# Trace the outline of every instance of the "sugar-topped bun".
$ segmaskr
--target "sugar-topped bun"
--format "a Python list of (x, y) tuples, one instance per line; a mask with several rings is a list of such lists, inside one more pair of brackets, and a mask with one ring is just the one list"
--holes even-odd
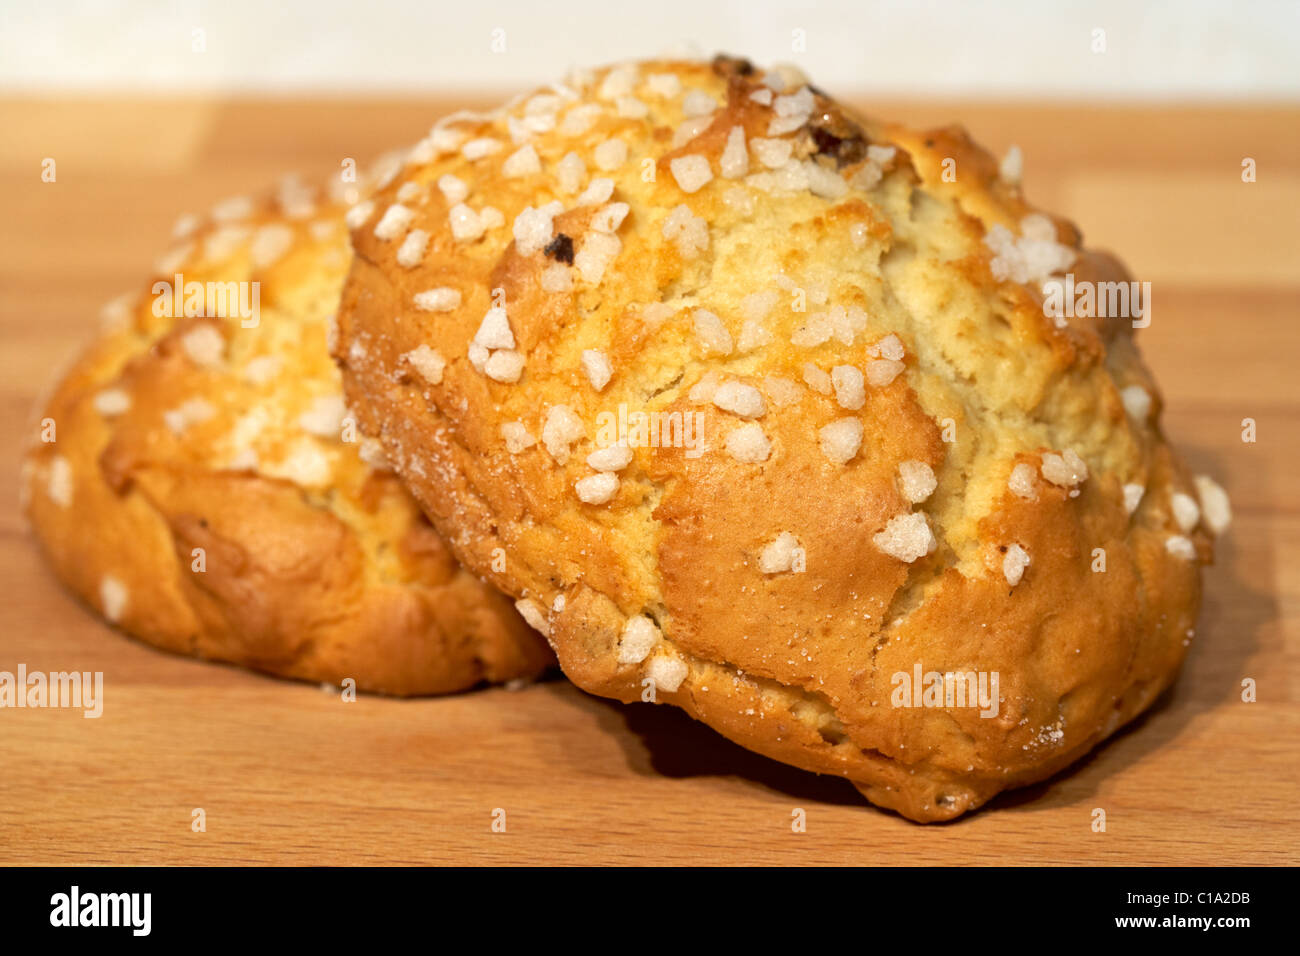
[(1158, 431), (1159, 397), (1131, 341), (1131, 318), (1047, 317), (1041, 282), (1067, 272), (1079, 283), (1128, 280), (1115, 259), (1083, 250), (1074, 226), (1034, 210), (959, 128), (920, 133), (859, 118), (788, 71), (762, 75), (740, 60), (644, 62), (579, 75), (487, 115), (458, 114), (438, 123), (352, 234), (357, 255), (344, 292), (336, 354), (364, 430), (380, 437), (395, 468), (463, 560), (518, 599), (580, 688), (617, 699), (671, 702), (746, 747), (810, 770), (846, 776), (872, 801), (918, 821), (946, 820), (1068, 765), (1149, 705), (1176, 675), (1197, 615), (1199, 565), (1211, 558), (1210, 525), (1226, 521), (1226, 502), (1212, 484), (1202, 498)]
[(463, 569), (384, 463), (376, 443), (357, 434), (345, 408), (337, 370), (328, 355), (327, 337), (349, 258), (342, 201), (289, 179), (273, 197), (222, 202), (205, 222), (182, 222), (180, 243), (157, 264), (157, 282), (109, 307), (105, 332), (55, 387), (24, 465), (27, 511), (56, 572), (75, 593), (122, 629), (158, 647), (289, 677), (339, 684), (350, 677), (363, 690), (403, 695), (458, 691), (478, 683), (536, 676), (553, 658), (503, 596)]

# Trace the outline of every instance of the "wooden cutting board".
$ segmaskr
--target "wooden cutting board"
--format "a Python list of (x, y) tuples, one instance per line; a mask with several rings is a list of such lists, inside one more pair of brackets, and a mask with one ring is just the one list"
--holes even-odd
[[(164, 246), (177, 215), (263, 186), (288, 169), (327, 176), (348, 156), (362, 161), (419, 136), (451, 102), (0, 100), (0, 330), (3, 334), (0, 544), (0, 670), (103, 670), (106, 683), (104, 717), (89, 721), (73, 710), (0, 710), (0, 863), (1105, 863), (1300, 863), (1300, 685), (1297, 681), (1300, 551), (1300, 109), (1256, 106), (1151, 108), (874, 104), (874, 113), (926, 125), (959, 118), (995, 151), (1021, 145), (1030, 200), (1075, 218), (1093, 244), (1116, 249), (1153, 289), (1153, 324), (1140, 338), (1169, 404), (1164, 426), (1195, 469), (1217, 475), (1231, 493), (1237, 519), (1207, 576), (1205, 607), (1185, 675), (1159, 708), (1058, 779), (1001, 797), (985, 810), (949, 826), (918, 827), (865, 804), (845, 781), (809, 775), (753, 756), (671, 709), (614, 704), (584, 695), (559, 678), (514, 692), (497, 689), (441, 699), (402, 701), (365, 697), (348, 705), (319, 689), (165, 655), (110, 630), (63, 593), (42, 564), (16, 510), (18, 456), (37, 391), (94, 329), (99, 305), (137, 281)], [(1241, 442), (1241, 419), (1257, 421), (1258, 442)], [(41, 182), (43, 158), (57, 160), (57, 182)], [(1242, 679), (1257, 681), (1258, 702), (1241, 701)], [(1091, 831), (1093, 808), (1106, 809), (1107, 833)], [(794, 809), (806, 810), (807, 833), (791, 832)], [(1257, 183), (1241, 181), (1245, 157), (1256, 160)], [(206, 832), (191, 831), (193, 809), (205, 810)], [(495, 809), (505, 810), (506, 833), (492, 832)]]

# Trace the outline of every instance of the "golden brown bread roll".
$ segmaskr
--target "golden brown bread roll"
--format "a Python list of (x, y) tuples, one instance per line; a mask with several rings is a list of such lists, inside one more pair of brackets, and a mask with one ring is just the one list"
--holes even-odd
[(158, 265), (156, 282), (107, 309), (107, 329), (53, 389), (24, 467), (27, 512), (57, 574), (76, 594), (122, 629), (158, 647), (289, 677), (340, 684), (350, 677), (359, 689), (401, 695), (455, 692), (482, 682), (534, 677), (554, 658), (501, 595), (462, 568), (384, 463), (375, 443), (355, 434), (326, 342), (349, 257), (342, 203), (349, 186), (332, 198), (289, 178), (272, 197), (222, 202), (205, 223), (182, 222), (183, 239)]
[(859, 117), (797, 77), (721, 57), (712, 63), (645, 62), (580, 74), (490, 114), (458, 114), (440, 122), (360, 217), (335, 350), (364, 431), (379, 436), (396, 469), (465, 563), (515, 596), (579, 687), (613, 699), (671, 702), (744, 746), (806, 769), (848, 777), (871, 801), (919, 822), (949, 819), (1066, 766), (1148, 706), (1175, 677), (1197, 618), (1200, 564), (1212, 557), (1207, 524), (1226, 524), (1227, 502), (1210, 482), (1201, 497), (1159, 431), (1159, 396), (1131, 341), (1132, 316), (1059, 317), (1045, 313), (1043, 281), (1068, 272), (1079, 285), (1129, 279), (1115, 259), (1083, 249), (1074, 226), (1033, 210), (991, 157), (956, 128), (921, 133)]

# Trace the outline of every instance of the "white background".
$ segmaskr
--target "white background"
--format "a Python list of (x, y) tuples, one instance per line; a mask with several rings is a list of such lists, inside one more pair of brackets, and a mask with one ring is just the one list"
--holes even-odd
[[(469, 87), (487, 91), (513, 90), (558, 77), (570, 67), (682, 49), (741, 53), (760, 63), (795, 62), (830, 91), (966, 97), (1112, 99), (1300, 99), (1300, 0), (1006, 0), (1000, 3), (956, 0), (825, 2), (710, 2), (703, 0), (460, 0), (454, 3), (405, 0), (142, 0), (121, 3), (45, 0), (0, 0), (0, 86), (6, 91), (194, 92), (411, 93)], [(1093, 30), (1106, 30), (1106, 53), (1092, 52)], [(506, 52), (492, 53), (493, 30), (504, 30)], [(806, 51), (792, 51), (796, 30), (804, 31)], [(194, 30), (202, 30), (206, 51), (193, 51)]]

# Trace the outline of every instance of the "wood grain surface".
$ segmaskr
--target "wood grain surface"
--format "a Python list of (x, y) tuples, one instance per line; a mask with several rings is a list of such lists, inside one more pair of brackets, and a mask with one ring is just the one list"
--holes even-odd
[[(1277, 107), (1128, 107), (872, 104), (874, 113), (927, 125), (959, 119), (993, 150), (1022, 146), (1030, 200), (1074, 218), (1092, 243), (1118, 250), (1140, 278), (1153, 282), (1154, 323), (1140, 337), (1169, 405), (1164, 426), (1195, 469), (1217, 475), (1231, 494), (1237, 519), (1205, 576), (1207, 601), (1183, 678), (1153, 712), (1061, 777), (1002, 798), (954, 825), (920, 827), (868, 806), (846, 782), (796, 771), (749, 754), (669, 708), (619, 705), (586, 696), (558, 678), (518, 691), (490, 690), (443, 699), (342, 701), (320, 689), (166, 655), (112, 631), (64, 594), (42, 563), (17, 511), (18, 454), (39, 389), (95, 328), (100, 304), (132, 285), (163, 248), (177, 215), (263, 186), (288, 169), (321, 176), (415, 138), (458, 101), (147, 101), (0, 100), (0, 331), (2, 337), (0, 469), (0, 670), (103, 670), (106, 684), (103, 718), (88, 721), (76, 710), (0, 710), (0, 863), (416, 863), (964, 864), (983, 863), (1219, 864), (1300, 862), (1300, 688), (1297, 671), (1300, 570), (1300, 109)], [(1256, 419), (1258, 442), (1241, 442), (1241, 419)], [(43, 158), (57, 159), (57, 183), (41, 182)], [(1241, 182), (1242, 158), (1257, 161), (1258, 182)], [(1258, 702), (1241, 701), (1242, 679), (1257, 681)], [(793, 809), (807, 811), (807, 833), (791, 832)], [(1106, 809), (1107, 833), (1092, 832), (1091, 812)], [(204, 808), (207, 832), (191, 832), (192, 809)], [(506, 833), (491, 832), (493, 809), (506, 810)]]

